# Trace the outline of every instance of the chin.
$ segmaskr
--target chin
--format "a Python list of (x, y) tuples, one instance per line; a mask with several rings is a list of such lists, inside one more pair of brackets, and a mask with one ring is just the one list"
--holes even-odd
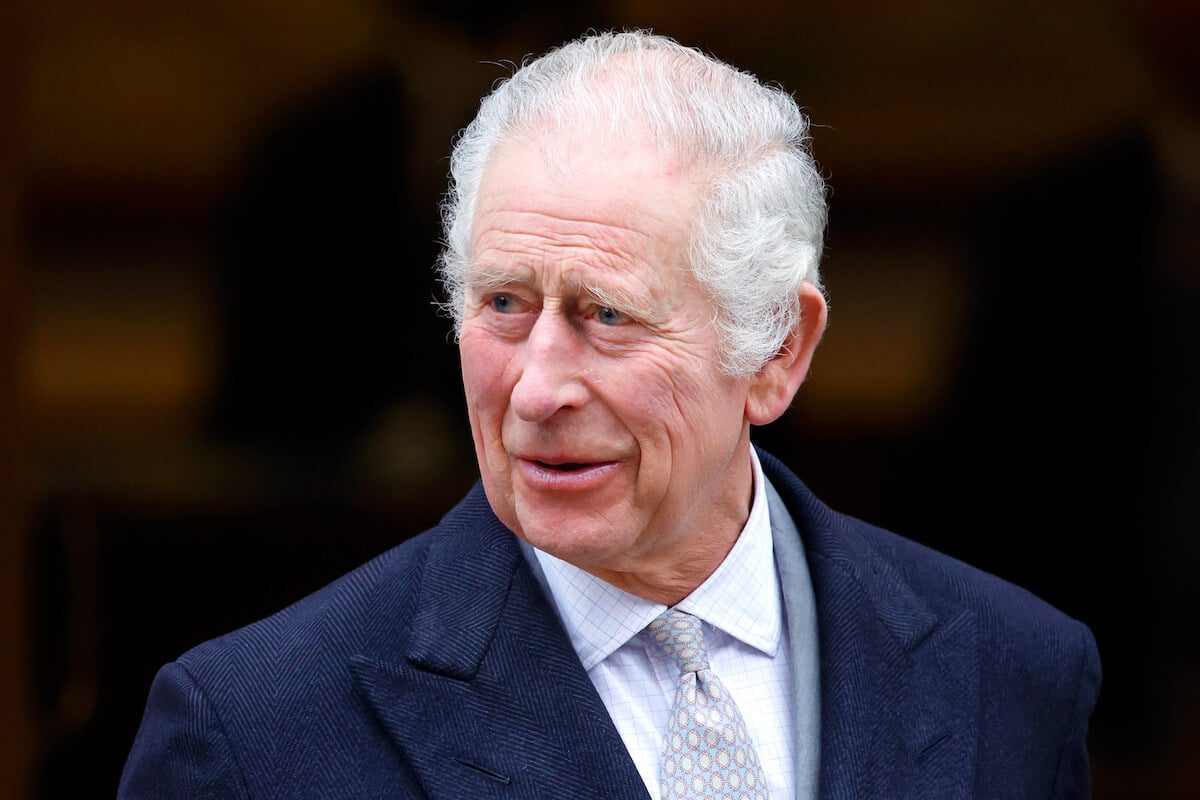
[[(542, 524), (522, 526), (518, 529), (518, 535), (532, 546), (583, 569), (593, 566), (607, 566), (626, 552), (627, 546), (607, 527), (600, 531), (586, 530), (580, 525), (565, 524), (549, 526)], [(568, 536), (562, 533), (566, 530), (573, 531)]]

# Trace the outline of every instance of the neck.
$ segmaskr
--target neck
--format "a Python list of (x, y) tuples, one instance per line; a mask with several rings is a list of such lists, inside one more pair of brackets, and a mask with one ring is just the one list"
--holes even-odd
[(636, 573), (597, 569), (587, 570), (597, 577), (625, 591), (652, 602), (672, 607), (688, 596), (713, 574), (728, 554), (736, 541), (736, 535), (730, 541), (710, 554), (697, 553), (694, 561), (680, 565), (681, 569)]

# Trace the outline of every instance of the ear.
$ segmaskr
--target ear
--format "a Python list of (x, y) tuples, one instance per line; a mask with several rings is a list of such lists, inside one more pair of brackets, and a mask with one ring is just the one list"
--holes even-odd
[(745, 417), (753, 425), (764, 425), (774, 421), (784, 413), (807, 375), (813, 355), (826, 326), (827, 308), (823, 293), (812, 284), (805, 282), (799, 292), (800, 319), (783, 343), (781, 350), (753, 376), (746, 401)]

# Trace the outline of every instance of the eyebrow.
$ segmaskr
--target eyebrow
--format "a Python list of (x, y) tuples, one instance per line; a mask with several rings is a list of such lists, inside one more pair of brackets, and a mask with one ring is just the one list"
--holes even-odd
[(468, 270), (465, 283), (466, 287), (470, 290), (476, 291), (488, 289), (496, 289), (528, 283), (527, 275), (514, 274), (513, 271), (472, 264)]
[(652, 317), (653, 306), (644, 295), (634, 294), (620, 287), (604, 287), (577, 280), (575, 284), (581, 292), (588, 295), (599, 304), (630, 315), (635, 318), (644, 321), (649, 321)]
[[(603, 286), (572, 276), (564, 287), (564, 295), (587, 296), (597, 303), (644, 321), (652, 321), (654, 306), (644, 294), (630, 291), (618, 286)], [(467, 290), (474, 292), (528, 286), (533, 276), (531, 270), (511, 270), (475, 264), (470, 267), (466, 281)]]

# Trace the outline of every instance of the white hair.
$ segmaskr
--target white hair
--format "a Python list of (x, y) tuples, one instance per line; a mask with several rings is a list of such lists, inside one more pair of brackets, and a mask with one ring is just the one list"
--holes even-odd
[(701, 199), (687, 260), (699, 284), (716, 305), (724, 371), (734, 376), (752, 374), (778, 353), (800, 318), (799, 292), (804, 281), (820, 287), (819, 266), (826, 220), (825, 184), (808, 149), (808, 120), (787, 92), (671, 39), (643, 31), (591, 33), (525, 63), (483, 100), (476, 118), (461, 133), (451, 154), (451, 184), (442, 208), (445, 242), (439, 266), (456, 328), (461, 327), (474, 214), (481, 180), (491, 154), (502, 143), (532, 138), (554, 147), (550, 132), (583, 131), (590, 138), (627, 136), (632, 129), (693, 164), (702, 176)]

